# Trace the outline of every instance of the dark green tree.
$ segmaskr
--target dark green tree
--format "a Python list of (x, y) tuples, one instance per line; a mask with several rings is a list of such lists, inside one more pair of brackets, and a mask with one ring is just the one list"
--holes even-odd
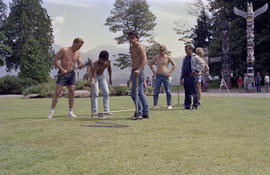
[(193, 41), (192, 37), (193, 35), (194, 27), (188, 27), (188, 25), (184, 23), (180, 22), (182, 21), (178, 21), (176, 22), (175, 23), (176, 27), (172, 30), (175, 30), (177, 35), (179, 35), (178, 41), (181, 41), (185, 43), (183, 44), (193, 44)]
[(3, 0), (0, 0), (0, 29), (2, 26), (2, 24), (4, 20), (6, 17), (7, 7), (5, 3), (4, 4)]
[(23, 51), (20, 60), (21, 63), (19, 77), (26, 78), (24, 77), (30, 78), (38, 82), (46, 82), (48, 79), (49, 75), (50, 67), (48, 64), (44, 65), (43, 57), (44, 58), (46, 54), (46, 53), (40, 45), (40, 43), (34, 39), (30, 38), (28, 38), (26, 42), (23, 46), (22, 51)]
[[(108, 26), (111, 32), (119, 34), (115, 39), (118, 44), (128, 43), (127, 33), (132, 30), (135, 30), (138, 34), (140, 39), (148, 39), (152, 36), (151, 32), (156, 25), (156, 18), (154, 14), (149, 10), (149, 5), (146, 0), (116, 0), (113, 8), (111, 11), (111, 15), (106, 20), (105, 25)], [(120, 53), (117, 57), (115, 65), (123, 69), (129, 67), (131, 62), (128, 54)]]
[[(46, 10), (42, 6), (42, 0), (13, 0), (10, 4), (10, 12), (8, 17), (4, 22), (3, 28), (7, 36), (8, 44), (12, 49), (12, 54), (5, 60), (7, 68), (9, 71), (13, 69), (17, 70), (19, 68), (23, 68), (26, 58), (24, 53), (34, 53), (42, 51), (40, 56), (37, 57), (41, 65), (33, 64), (31, 66), (33, 73), (37, 70), (36, 67), (44, 66), (43, 73), (48, 76), (50, 70), (46, 67), (50, 67), (53, 53), (52, 48), (53, 38), (51, 20)], [(36, 46), (31, 49), (39, 49), (41, 50), (29, 52), (29, 39), (35, 41)], [(27, 76), (30, 74), (22, 72), (22, 71), (27, 69), (22, 69), (21, 72), (21, 76)], [(40, 79), (39, 82), (45, 81), (45, 79)], [(34, 58), (29, 57), (30, 60)]]
[(4, 44), (6, 43), (6, 39), (5, 32), (3, 30), (3, 22), (6, 18), (6, 12), (7, 8), (6, 4), (4, 4), (2, 0), (0, 0), (0, 66), (3, 66), (4, 65), (4, 61), (8, 54), (9, 55), (11, 53), (11, 49), (8, 45)]
[(179, 41), (183, 41), (186, 44), (193, 44), (195, 48), (198, 47), (207, 47), (211, 41), (213, 33), (212, 28), (212, 21), (209, 15), (208, 9), (209, 7), (204, 4), (202, 0), (197, 0), (194, 4), (193, 2), (187, 12), (191, 15), (195, 16), (197, 17), (197, 21), (195, 26), (191, 28), (187, 27), (187, 24), (183, 23), (179, 21), (175, 23), (177, 27), (173, 29), (176, 31), (176, 34), (180, 35)]
[(114, 65), (120, 68), (120, 69), (124, 69), (130, 67), (131, 67), (131, 59), (129, 54), (123, 53), (118, 53), (117, 55), (113, 55), (114, 59), (115, 57), (115, 61)]
[(193, 31), (192, 37), (194, 45), (195, 48), (200, 47), (207, 47), (209, 44), (211, 42), (213, 33), (212, 32), (212, 20), (211, 20), (207, 11), (205, 7), (203, 5), (202, 8), (198, 17), (197, 22), (197, 23), (194, 28)]

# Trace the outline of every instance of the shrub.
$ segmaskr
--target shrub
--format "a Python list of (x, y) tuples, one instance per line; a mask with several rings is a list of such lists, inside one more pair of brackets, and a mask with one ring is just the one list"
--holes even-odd
[(218, 79), (216, 80), (209, 80), (209, 86), (208, 84), (209, 88), (219, 88), (221, 81), (222, 80)]
[(83, 81), (77, 81), (76, 84), (76, 89), (74, 90), (89, 90), (90, 83), (88, 82), (90, 81), (85, 80)]
[(125, 91), (127, 90), (127, 87), (123, 86), (118, 86), (114, 87), (114, 88), (116, 92), (117, 97), (118, 96), (122, 96), (125, 95)]
[(23, 90), (32, 85), (37, 83), (36, 81), (29, 78), (20, 78), (16, 76), (9, 76), (10, 75), (0, 78), (0, 94), (20, 94), (24, 91)]
[(111, 86), (109, 86), (109, 89), (110, 95), (115, 96), (117, 95), (115, 88)]
[(42, 97), (50, 97), (52, 96), (55, 89), (55, 85), (48, 83), (41, 83), (43, 84), (39, 84), (34, 86), (29, 87), (23, 91), (23, 95), (25, 96), (31, 94), (39, 94), (41, 98)]

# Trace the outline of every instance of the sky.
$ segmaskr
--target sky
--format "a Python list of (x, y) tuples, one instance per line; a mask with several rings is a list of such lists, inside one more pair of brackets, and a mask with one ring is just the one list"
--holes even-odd
[[(118, 35), (113, 33), (108, 30), (108, 26), (104, 25), (106, 18), (110, 16), (110, 10), (112, 10), (115, 0), (44, 0), (42, 5), (47, 11), (52, 20), (54, 35), (54, 44), (62, 46), (62, 47), (71, 45), (74, 38), (78, 37), (82, 38), (85, 42), (81, 50), (83, 52), (105, 45), (110, 45), (121, 48), (128, 48), (128, 45), (118, 45), (114, 38), (120, 35)], [(172, 52), (172, 57), (178, 57), (184, 55), (184, 46), (182, 42), (178, 41), (179, 37), (173, 29), (176, 27), (175, 22), (178, 21), (187, 24), (191, 27), (195, 25), (196, 18), (186, 13), (188, 6), (195, 0), (148, 0), (150, 10), (157, 18), (157, 25), (153, 32), (156, 41), (167, 46), (168, 50)], [(8, 4), (12, 0), (4, 0), (4, 3)]]

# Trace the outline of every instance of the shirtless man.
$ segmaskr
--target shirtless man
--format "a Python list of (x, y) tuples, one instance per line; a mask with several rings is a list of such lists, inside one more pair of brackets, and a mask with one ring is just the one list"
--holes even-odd
[(143, 82), (144, 84), (144, 66), (146, 65), (147, 61), (146, 52), (144, 48), (138, 41), (138, 36), (136, 32), (132, 31), (128, 33), (128, 38), (131, 45), (130, 50), (131, 57), (132, 63), (132, 70), (130, 78), (132, 81), (132, 85), (131, 96), (134, 103), (135, 105), (136, 91), (136, 77), (138, 77), (138, 113), (135, 112), (133, 117), (131, 118), (134, 120), (145, 118), (149, 118), (149, 112), (148, 103), (146, 97), (144, 93)]
[[(171, 75), (175, 69), (176, 68), (176, 64), (175, 63), (171, 58), (170, 56), (166, 55), (166, 47), (163, 45), (161, 45), (160, 48), (160, 54), (154, 57), (150, 63), (150, 65), (149, 66), (153, 73), (156, 77), (155, 86), (154, 97), (154, 109), (157, 109), (158, 100), (161, 84), (162, 84), (162, 82), (166, 92), (167, 103), (168, 109), (172, 109), (172, 104), (171, 100), (172, 96), (171, 95), (170, 80), (169, 80)], [(173, 67), (172, 67), (170, 73), (168, 70), (168, 64), (171, 63)], [(153, 64), (156, 64), (157, 68), (156, 67), (156, 72), (153, 68)]]
[(109, 111), (109, 90), (107, 82), (103, 73), (106, 68), (108, 68), (109, 80), (110, 85), (112, 85), (112, 71), (109, 58), (109, 53), (106, 51), (101, 51), (99, 55), (99, 60), (98, 60), (93, 63), (92, 69), (92, 71), (90, 66), (88, 66), (87, 73), (89, 76), (91, 72), (90, 85), (92, 88), (92, 95), (93, 95), (91, 99), (93, 107), (92, 105), (94, 115), (97, 115), (98, 113), (98, 103), (97, 99), (99, 92), (99, 85), (102, 90), (103, 98), (104, 114), (110, 115), (111, 114)]
[[(56, 90), (53, 97), (52, 101), (50, 115), (49, 113), (48, 117), (50, 120), (53, 116), (55, 107), (58, 101), (59, 96), (63, 87), (63, 86), (67, 86), (69, 93), (69, 114), (68, 112), (69, 117), (77, 117), (72, 111), (74, 103), (74, 94), (76, 83), (76, 79), (74, 70), (76, 61), (80, 69), (85, 66), (84, 65), (81, 60), (81, 55), (79, 51), (78, 51), (82, 46), (84, 42), (81, 38), (76, 38), (76, 40), (75, 38), (71, 47), (65, 47), (60, 50), (56, 55), (53, 62), (55, 66), (59, 69), (58, 75), (59, 75), (56, 82)], [(60, 65), (59, 63), (60, 60)]]

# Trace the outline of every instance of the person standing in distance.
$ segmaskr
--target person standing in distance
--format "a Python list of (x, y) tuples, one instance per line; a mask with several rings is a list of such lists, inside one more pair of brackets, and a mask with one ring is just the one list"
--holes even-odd
[[(166, 46), (162, 45), (160, 47), (160, 54), (154, 57), (150, 63), (149, 66), (151, 70), (156, 77), (155, 83), (154, 100), (154, 109), (157, 109), (158, 100), (161, 84), (162, 86), (162, 82), (165, 89), (167, 101), (167, 107), (168, 109), (172, 109), (172, 98), (170, 85), (170, 81), (171, 75), (175, 69), (176, 68), (176, 64), (175, 63), (171, 58), (170, 56), (166, 55)], [(168, 69), (168, 64), (171, 63), (172, 65), (172, 67), (170, 71)], [(154, 63), (157, 66), (156, 71), (153, 68)]]
[(203, 62), (198, 55), (194, 54), (193, 51), (193, 47), (189, 44), (185, 46), (185, 49), (186, 55), (183, 59), (182, 66), (182, 70), (180, 80), (180, 84), (182, 85), (184, 79), (184, 88), (185, 94), (184, 109), (190, 109), (191, 107), (191, 96), (193, 96), (193, 102), (192, 109), (195, 110), (198, 108), (198, 100), (196, 84), (196, 76), (198, 76), (198, 73), (203, 71), (201, 70), (203, 70), (205, 66)]
[(149, 118), (149, 110), (148, 103), (146, 97), (144, 93), (144, 86), (143, 88), (144, 80), (144, 68), (147, 62), (146, 52), (143, 46), (139, 43), (138, 39), (139, 39), (137, 34), (136, 31), (132, 31), (128, 32), (128, 38), (131, 45), (130, 50), (131, 59), (132, 63), (132, 69), (130, 79), (132, 80), (132, 84), (131, 97), (135, 105), (136, 91), (136, 77), (138, 77), (138, 110), (138, 114), (135, 112), (132, 118), (134, 120), (145, 118)]
[(54, 114), (54, 110), (58, 101), (59, 96), (63, 87), (63, 86), (67, 86), (69, 94), (69, 109), (68, 116), (73, 118), (77, 117), (73, 112), (72, 110), (74, 105), (74, 94), (76, 83), (76, 78), (74, 70), (76, 61), (80, 69), (84, 67), (85, 66), (82, 62), (81, 57), (79, 50), (85, 42), (80, 38), (76, 38), (73, 42), (72, 46), (62, 48), (56, 55), (53, 62), (55, 66), (59, 69), (58, 74), (59, 75), (56, 82), (56, 90), (52, 99), (51, 110), (48, 116), (49, 120), (50, 119), (52, 118)]
[(203, 55), (204, 57), (204, 52), (202, 48), (201, 49), (200, 47), (196, 49), (195, 52), (201, 59), (204, 63), (205, 66), (202, 72), (199, 72), (197, 78), (197, 83), (196, 87), (197, 85), (198, 99), (198, 105), (200, 105), (201, 95), (201, 93), (202, 89), (201, 91), (203, 80), (203, 75), (207, 73), (208, 70), (209, 72), (209, 67), (205, 60), (204, 61)]

